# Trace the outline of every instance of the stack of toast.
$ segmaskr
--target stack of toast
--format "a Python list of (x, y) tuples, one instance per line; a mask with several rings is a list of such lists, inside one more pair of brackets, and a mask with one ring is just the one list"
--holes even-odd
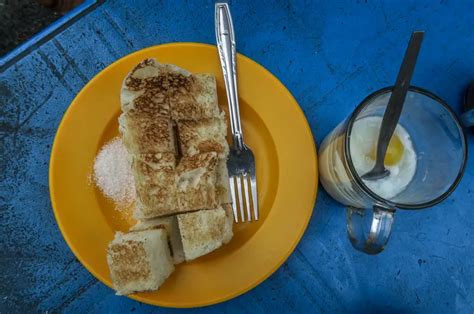
[(226, 139), (227, 128), (225, 114), (218, 107), (215, 78), (209, 74), (192, 74), (174, 65), (158, 63), (155, 59), (147, 59), (138, 64), (124, 80), (121, 93), (122, 114), (119, 119), (119, 129), (131, 160), (137, 194), (134, 216), (139, 222), (126, 233), (118, 232), (109, 246), (107, 258), (114, 287), (119, 295), (158, 289), (174, 270), (174, 265), (209, 253), (230, 241), (233, 235), (232, 231), (233, 219), (230, 203), (228, 174), (226, 164), (229, 149)]

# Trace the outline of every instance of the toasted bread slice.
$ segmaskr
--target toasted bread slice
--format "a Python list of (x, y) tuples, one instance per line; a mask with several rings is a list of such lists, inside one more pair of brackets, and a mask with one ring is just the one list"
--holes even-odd
[(168, 167), (175, 168), (176, 166), (176, 157), (174, 153), (152, 153), (148, 154), (141, 154), (139, 158), (142, 162), (144, 162), (150, 166), (155, 169), (159, 169), (161, 167)]
[(187, 71), (174, 65), (166, 64), (161, 64), (154, 59), (146, 59), (136, 66), (125, 79), (122, 86), (121, 99), (122, 111), (125, 112), (134, 109), (149, 116), (154, 116), (159, 115), (167, 117), (172, 116), (174, 120), (193, 120), (216, 117), (219, 115), (219, 110), (217, 100), (216, 84), (215, 77), (210, 74), (196, 74), (192, 75)]
[(218, 204), (216, 193), (217, 163), (218, 160), (215, 152), (211, 152), (182, 158), (177, 168), (178, 178), (177, 191), (179, 207), (180, 211), (190, 211), (202, 209), (209, 209), (216, 208)]
[(170, 217), (157, 218), (141, 220), (129, 230), (134, 231), (151, 230), (159, 228), (163, 228), (167, 231), (169, 243), (174, 264), (178, 264), (184, 261), (184, 256), (183, 247), (181, 241), (178, 224), (176, 216), (168, 216)]
[[(123, 81), (121, 93), (121, 106), (124, 113), (134, 110), (139, 115), (143, 117), (152, 117), (161, 116), (169, 118), (171, 114), (169, 102), (169, 77), (169, 71), (173, 72), (177, 70), (159, 63), (153, 59), (146, 59), (136, 66)], [(183, 73), (190, 74), (181, 69)]]
[(138, 64), (127, 76), (123, 81), (121, 95), (121, 104), (123, 112), (127, 112), (133, 108), (150, 113), (163, 115), (169, 117), (170, 113), (175, 120), (193, 120), (217, 117), (219, 116), (219, 109), (217, 99), (216, 82), (215, 77), (211, 74), (193, 74), (175, 65), (169, 64), (162, 64), (153, 59), (146, 59)]
[(171, 166), (162, 166), (159, 164), (148, 163), (136, 158), (132, 161), (132, 169), (134, 176), (137, 196), (135, 217), (139, 219), (160, 217), (180, 212), (177, 200), (177, 180), (175, 168)]
[(113, 241), (109, 244), (107, 258), (108, 263), (114, 288), (118, 295), (127, 295), (135, 292), (157, 290), (175, 269), (173, 263), (170, 253), (167, 241), (166, 231), (163, 229), (155, 229), (129, 233), (125, 234), (117, 232)]
[(214, 76), (210, 74), (195, 74), (187, 76), (182, 74), (174, 74), (169, 96), (170, 101), (171, 115), (174, 121), (183, 120), (198, 120), (219, 117), (220, 113), (217, 100), (216, 81)]
[(176, 153), (176, 148), (174, 131), (172, 122), (168, 118), (164, 118), (159, 116), (153, 117), (142, 116), (133, 111), (133, 110), (126, 114), (122, 114), (119, 120), (119, 129), (123, 137), (124, 144), (129, 154), (137, 156), (144, 154), (169, 153)]
[(234, 220), (232, 206), (231, 204), (223, 204), (222, 207), (225, 211), (226, 215), (226, 222), (224, 234), (223, 241), (224, 244), (229, 243), (233, 236), (233, 230)]
[(124, 80), (122, 85), (121, 96), (121, 105), (123, 114), (119, 117), (119, 129), (123, 136), (125, 145), (130, 154), (137, 156), (144, 154), (149, 154), (165, 152), (177, 152), (172, 121), (171, 122), (170, 99), (170, 95), (175, 88), (180, 85), (174, 80), (179, 80), (180, 77), (187, 77), (192, 74), (174, 65), (159, 64), (155, 59), (146, 59), (136, 66)]
[(229, 183), (229, 177), (227, 165), (227, 159), (219, 159), (217, 166), (216, 185), (216, 189), (217, 197), (219, 204), (227, 204), (231, 203), (231, 199)]
[(180, 144), (181, 152), (184, 156), (191, 156), (199, 153), (212, 152), (216, 152), (221, 159), (227, 158), (229, 151), (228, 143), (226, 139), (227, 127), (224, 116), (223, 115), (218, 118), (206, 119), (194, 121), (195, 120), (181, 121), (177, 121), (178, 133), (178, 140)]
[(232, 238), (232, 230), (228, 216), (223, 208), (219, 206), (219, 208), (208, 210), (203, 210), (191, 213), (181, 214), (177, 216), (185, 258), (188, 262), (189, 261), (214, 251)]

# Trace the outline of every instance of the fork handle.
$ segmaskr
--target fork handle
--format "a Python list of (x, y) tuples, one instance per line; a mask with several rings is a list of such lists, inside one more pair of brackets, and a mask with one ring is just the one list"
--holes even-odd
[(227, 3), (216, 3), (215, 8), (215, 28), (217, 45), (226, 88), (230, 117), (230, 123), (234, 148), (239, 150), (243, 150), (243, 134), (241, 126), (238, 95), (236, 68), (236, 49), (235, 38), (232, 20), (229, 8)]

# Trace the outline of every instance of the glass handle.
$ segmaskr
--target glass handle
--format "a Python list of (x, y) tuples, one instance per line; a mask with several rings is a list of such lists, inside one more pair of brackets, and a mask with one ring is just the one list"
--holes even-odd
[(389, 239), (394, 219), (395, 209), (376, 205), (374, 205), (373, 212), (372, 221), (368, 232), (365, 231), (364, 217), (367, 211), (368, 210), (351, 207), (347, 207), (347, 225), (348, 235), (354, 248), (368, 254), (374, 255), (383, 251)]

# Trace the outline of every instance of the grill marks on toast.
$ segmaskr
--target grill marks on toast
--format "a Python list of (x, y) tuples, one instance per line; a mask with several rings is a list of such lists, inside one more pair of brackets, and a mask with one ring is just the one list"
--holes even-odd
[[(146, 59), (137, 65), (124, 80), (121, 95), (122, 115), (119, 120), (125, 146), (132, 158), (132, 169), (134, 173), (138, 203), (136, 217), (140, 219), (158, 217), (194, 210), (216, 208), (223, 192), (216, 187), (216, 171), (217, 158), (227, 158), (228, 148), (225, 136), (227, 130), (225, 117), (218, 107), (215, 78), (209, 74), (192, 74), (174, 65), (161, 64), (152, 59)], [(201, 166), (212, 151), (212, 170)], [(176, 158), (181, 158), (180, 151), (183, 157), (182, 161), (188, 168), (183, 172), (183, 166), (176, 170)], [(198, 182), (200, 178), (204, 181), (183, 189), (179, 182)], [(191, 157), (203, 153), (202, 157)], [(199, 175), (193, 179), (191, 175)], [(207, 169), (201, 174), (203, 168)]]
[(126, 234), (119, 232), (116, 233), (114, 239), (109, 244), (107, 254), (107, 262), (109, 267), (114, 288), (119, 296), (139, 291), (157, 290), (175, 269), (168, 245), (167, 233), (164, 229), (160, 228), (132, 232)]
[(183, 211), (191, 211), (203, 209), (212, 209), (218, 207), (218, 202), (216, 189), (217, 173), (217, 155), (214, 151), (209, 153), (199, 154), (182, 158), (177, 168), (178, 182), (177, 191), (179, 208)]

